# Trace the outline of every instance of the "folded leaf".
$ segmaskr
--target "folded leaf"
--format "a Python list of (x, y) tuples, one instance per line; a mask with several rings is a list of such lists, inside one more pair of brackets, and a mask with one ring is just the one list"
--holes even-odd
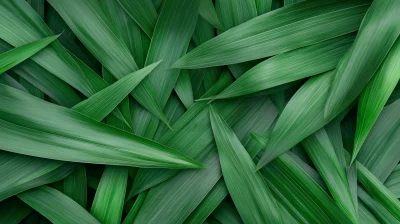
[(357, 127), (354, 142), (354, 148), (353, 150), (352, 161), (354, 161), (360, 149), (377, 118), (396, 86), (396, 85), (400, 78), (400, 37), (392, 47), (385, 59), (376, 73), (361, 93), (358, 106)]
[(282, 223), (282, 218), (277, 204), (269, 189), (265, 183), (260, 173), (254, 172), (255, 166), (251, 158), (234, 133), (223, 119), (222, 119), (213, 106), (210, 106), (210, 118), (216, 144), (218, 149), (222, 173), (229, 192), (233, 200), (244, 223)]
[(264, 61), (249, 70), (241, 76), (231, 85), (214, 98), (215, 99), (229, 98), (241, 96), (253, 93), (287, 83), (334, 69), (342, 57), (350, 47), (354, 39), (355, 35), (353, 34), (349, 34), (309, 46), (275, 56)]
[(52, 188), (46, 186), (43, 186), (27, 191), (18, 195), (20, 199), (40, 213), (48, 219), (53, 223), (58, 224), (72, 224), (85, 223), (90, 224), (94, 223), (98, 224), (100, 223), (83, 208), (77, 203), (67, 196), (56, 190)]
[(3, 73), (32, 56), (44, 48), (59, 37), (58, 35), (41, 39), (21, 46), (13, 49), (4, 53), (0, 54), (0, 74)]
[(346, 54), (339, 64), (334, 76), (328, 99), (326, 104), (325, 113), (325, 117), (331, 117), (348, 107), (357, 97), (377, 70), (392, 46), (396, 40), (400, 33), (400, 23), (397, 18), (400, 13), (400, 2), (396, 0), (375, 0), (369, 9), (363, 20), (358, 34), (353, 46)]
[[(172, 66), (176, 68), (200, 68), (231, 64), (258, 59), (278, 54), (313, 44), (342, 35), (353, 32), (357, 30), (366, 11), (369, 5), (369, 1), (357, 0), (346, 1), (328, 0), (310, 0), (293, 6), (285, 7), (263, 15), (259, 16), (229, 30), (196, 48), (180, 59)], [(326, 28), (331, 26), (331, 30)]]
[(7, 86), (0, 85), (0, 98), (2, 103), (0, 106), (0, 148), (9, 151), (27, 155), (52, 159), (77, 162), (132, 166), (181, 168), (188, 167), (199, 167), (199, 165), (191, 159), (169, 148), (160, 145), (156, 143), (111, 127), (95, 121), (75, 111), (51, 104), (33, 97)]

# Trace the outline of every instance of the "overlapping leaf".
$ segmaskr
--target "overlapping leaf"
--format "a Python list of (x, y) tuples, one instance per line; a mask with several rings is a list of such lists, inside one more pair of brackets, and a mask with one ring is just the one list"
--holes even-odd
[(369, 1), (354, 0), (348, 1), (339, 1), (327, 0), (321, 1), (311, 0), (289, 7), (285, 7), (263, 15), (259, 16), (229, 30), (198, 47), (177, 61), (173, 66), (177, 68), (200, 68), (231, 64), (267, 57), (313, 44), (342, 35), (352, 32), (357, 30), (366, 11), (369, 5)]

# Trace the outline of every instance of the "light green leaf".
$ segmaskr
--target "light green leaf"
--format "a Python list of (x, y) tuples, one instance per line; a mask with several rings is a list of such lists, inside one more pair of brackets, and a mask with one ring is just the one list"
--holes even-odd
[(58, 34), (57, 36), (53, 36), (41, 39), (21, 46), (13, 49), (4, 53), (0, 54), (0, 74), (3, 73), (32, 56), (44, 48), (59, 37)]
[(319, 172), (327, 185), (334, 199), (343, 213), (345, 213), (353, 223), (357, 223), (357, 214), (350, 190), (345, 171), (344, 167), (342, 167), (336, 155), (333, 147), (325, 130), (326, 129), (321, 129), (316, 132), (302, 141), (302, 144), (307, 153), (310, 157)]
[(114, 83), (108, 87), (98, 92), (87, 99), (74, 106), (72, 109), (85, 115), (95, 120), (100, 121), (102, 120), (115, 109), (128, 94), (133, 91), (136, 86), (155, 68), (159, 65), (161, 61), (159, 61), (139, 70), (125, 76)]
[(125, 167), (107, 166), (104, 171), (97, 189), (96, 193), (91, 209), (91, 214), (95, 217), (102, 223), (106, 224), (121, 223), (122, 212), (128, 176), (128, 169)]
[(46, 186), (42, 186), (37, 188), (27, 191), (18, 195), (20, 199), (40, 213), (48, 219), (53, 223), (58, 224), (72, 224), (85, 223), (90, 224), (94, 223), (98, 224), (99, 222), (77, 203), (67, 196), (56, 190), (52, 188)]
[(156, 143), (111, 127), (95, 121), (75, 111), (48, 103), (7, 86), (0, 85), (0, 98), (2, 103), (0, 106), (0, 133), (0, 147), (4, 150), (33, 156), (66, 161), (104, 164), (133, 166), (181, 168), (188, 167), (199, 167), (199, 165), (191, 159), (171, 149)]
[(246, 72), (241, 76), (231, 85), (213, 99), (221, 99), (241, 96), (253, 93), (273, 87), (318, 74), (334, 69), (342, 57), (350, 47), (354, 39), (355, 35), (353, 34), (349, 34), (306, 47), (275, 56), (260, 63)]
[(325, 117), (331, 117), (348, 107), (357, 97), (375, 73), (399, 35), (400, 33), (400, 23), (397, 18), (400, 13), (400, 2), (396, 0), (375, 0), (369, 9), (363, 20), (358, 34), (353, 46), (343, 58), (339, 64), (335, 73), (330, 90), (329, 96), (326, 104), (325, 113)]
[(358, 106), (357, 127), (354, 142), (354, 147), (352, 157), (352, 161), (354, 161), (360, 149), (377, 118), (396, 86), (396, 85), (400, 78), (400, 38), (399, 38), (389, 52), (385, 59), (376, 73), (361, 93)]
[(369, 1), (357, 0), (339, 0), (325, 0), (321, 2), (320, 0), (311, 0), (284, 8), (259, 16), (229, 30), (201, 45), (177, 61), (173, 66), (176, 68), (200, 68), (239, 63), (275, 55), (302, 47), (314, 44), (329, 39), (352, 32), (357, 30), (366, 11), (369, 5)]
[(251, 158), (234, 133), (223, 119), (222, 119), (213, 106), (210, 106), (210, 118), (215, 140), (218, 149), (222, 172), (229, 192), (237, 208), (240, 215), (245, 223), (282, 223), (282, 218), (277, 203), (269, 190), (262, 177), (258, 172), (254, 172), (255, 166)]

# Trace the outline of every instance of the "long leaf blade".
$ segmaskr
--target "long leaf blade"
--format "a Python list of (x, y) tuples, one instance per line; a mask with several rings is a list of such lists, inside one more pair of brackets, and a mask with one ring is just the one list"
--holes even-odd
[(282, 218), (275, 200), (259, 172), (254, 172), (255, 166), (251, 158), (234, 133), (213, 107), (214, 106), (210, 106), (210, 118), (216, 144), (218, 149), (222, 173), (229, 192), (242, 219), (246, 223), (282, 223)]

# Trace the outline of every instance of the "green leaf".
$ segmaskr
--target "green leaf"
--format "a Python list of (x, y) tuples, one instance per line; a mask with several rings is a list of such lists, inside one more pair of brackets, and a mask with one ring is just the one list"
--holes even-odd
[(393, 194), (393, 193), (388, 190), (368, 169), (361, 164), (357, 162), (358, 179), (365, 188), (369, 194), (370, 194), (386, 208), (396, 218), (399, 223), (400, 221), (400, 203), (397, 198)]
[(141, 28), (147, 35), (150, 39), (153, 35), (153, 32), (158, 18), (158, 14), (155, 7), (151, 1), (133, 0), (118, 0), (118, 1), (125, 10), (131, 17)]
[(67, 176), (63, 181), (63, 193), (75, 201), (84, 208), (88, 207), (87, 206), (87, 185), (86, 170), (84, 165), (79, 165), (76, 169)]
[[(222, 65), (233, 64), (271, 56), (313, 44), (342, 35), (353, 32), (357, 30), (366, 11), (369, 5), (368, 1), (355, 0), (347, 1), (325, 0), (323, 1), (312, 0), (287, 7), (259, 16), (229, 30), (201, 45), (177, 61), (173, 66), (176, 68), (201, 68)], [(330, 30), (325, 28), (330, 26)]]
[(325, 117), (331, 117), (348, 107), (357, 97), (375, 73), (399, 35), (400, 33), (400, 24), (397, 18), (400, 12), (400, 2), (395, 0), (376, 0), (372, 4), (364, 18), (358, 34), (353, 46), (343, 58), (339, 64), (334, 76), (330, 90), (329, 96), (326, 104), (325, 113)]
[(284, 0), (284, 4), (285, 6), (296, 3), (304, 1), (305, 0)]
[(46, 186), (42, 186), (37, 188), (27, 191), (18, 195), (20, 199), (40, 213), (48, 219), (53, 223), (58, 224), (58, 223), (62, 224), (85, 223), (89, 224), (94, 223), (100, 223), (77, 203), (67, 196), (56, 190), (52, 188)]
[(400, 132), (399, 125), (400, 120), (399, 116), (400, 110), (400, 100), (398, 100), (383, 109), (373, 126), (358, 155), (357, 160), (361, 163), (382, 182), (384, 182), (400, 161), (400, 152), (398, 149), (399, 140), (398, 136)]
[(396, 167), (384, 183), (385, 186), (398, 198), (400, 198), (400, 165), (397, 165)]
[(326, 129), (321, 129), (316, 132), (302, 141), (302, 144), (307, 153), (310, 157), (319, 172), (326, 183), (332, 195), (342, 212), (346, 214), (353, 223), (357, 223), (357, 214), (350, 190), (345, 171), (344, 167), (342, 167), (336, 155), (333, 147), (325, 130)]
[(231, 85), (213, 99), (221, 99), (241, 96), (253, 93), (273, 87), (318, 74), (334, 69), (342, 57), (350, 47), (354, 39), (355, 35), (353, 34), (349, 34), (309, 46), (275, 56), (260, 63), (246, 72), (241, 76)]
[[(86, 96), (89, 96), (106, 87), (107, 85), (100, 77), (83, 63), (70, 54), (55, 40), (51, 45), (33, 56), (31, 59), (56, 76), (69, 84), (81, 92)], [(5, 28), (0, 34), (0, 38), (7, 42), (15, 47), (17, 47), (39, 39), (54, 35), (41, 18), (30, 6), (27, 2), (18, 0), (20, 1), (0, 1), (0, 26)], [(24, 26), (24, 29), (19, 28)]]
[(58, 34), (57, 36), (53, 36), (41, 39), (21, 46), (13, 49), (4, 53), (0, 54), (0, 74), (3, 73), (8, 70), (34, 55), (35, 54), (44, 48), (59, 37)]
[(35, 10), (40, 16), (40, 17), (44, 19), (45, 4), (45, 0), (27, 0), (27, 1)]
[(216, 208), (228, 194), (228, 190), (223, 179), (220, 179), (215, 185), (213, 188), (207, 195), (203, 200), (190, 215), (185, 221), (186, 224), (190, 224), (199, 223), (203, 222)]
[(32, 208), (31, 208), (23, 202), (14, 196), (13, 198), (8, 199), (0, 203), (0, 223), (9, 224), (17, 224), (19, 223), (27, 216), (32, 212)]
[(274, 0), (255, 0), (258, 15), (261, 15), (270, 11), (271, 11), (272, 1)]
[(136, 218), (137, 215), (143, 203), (144, 202), (147, 195), (148, 191), (143, 191), (145, 192), (140, 193), (138, 197), (136, 199), (134, 204), (128, 213), (126, 217), (122, 223), (123, 224), (129, 224), (133, 223)]
[(63, 179), (76, 168), (76, 165), (53, 160), (49, 160), (33, 157), (21, 155), (3, 151), (0, 151), (0, 175), (5, 181), (0, 181), (0, 201), (27, 190)]
[(223, 201), (213, 213), (212, 216), (221, 223), (224, 224), (242, 224), (243, 222), (238, 212), (234, 206), (232, 204), (225, 201)]
[[(131, 166), (182, 168), (189, 167), (200, 167), (197, 163), (191, 159), (171, 149), (156, 143), (111, 127), (95, 121), (75, 111), (48, 103), (19, 91), (12, 88), (0, 85), (0, 98), (2, 103), (0, 107), (0, 133), (0, 148), (9, 151), (33, 156), (66, 161)], [(55, 119), (47, 119), (51, 117)]]
[(91, 214), (95, 217), (102, 223), (106, 224), (117, 223), (121, 223), (122, 211), (123, 207), (128, 176), (128, 170), (126, 167), (108, 166), (105, 169), (98, 186), (91, 210)]
[(72, 109), (85, 115), (97, 121), (101, 121), (102, 120), (115, 109), (118, 104), (131, 92), (151, 71), (159, 65), (161, 61), (159, 61), (137, 71), (127, 75), (117, 81), (108, 87), (98, 92), (87, 99), (74, 106)]
[(29, 93), (29, 91), (22, 85), (16, 80), (11, 76), (6, 73), (3, 73), (0, 77), (0, 83), (4, 84), (5, 85), (12, 87), (24, 92)]
[(380, 203), (371, 196), (360, 187), (358, 187), (358, 193), (359, 197), (364, 204), (366, 205), (365, 207), (370, 210), (373, 214), (380, 222), (377, 223), (398, 223), (397, 219)]
[[(209, 119), (208, 107), (204, 107), (195, 113), (194, 109), (196, 104), (194, 104), (173, 127), (173, 131), (169, 131), (163, 138), (168, 141), (164, 142), (165, 145), (174, 145), (174, 148), (186, 154), (191, 155), (204, 163), (207, 168), (199, 170), (186, 170), (178, 174), (174, 171), (156, 170), (147, 176), (148, 183), (156, 184), (165, 181), (151, 189), (134, 223), (157, 223), (161, 222), (166, 223), (179, 223), (184, 221), (190, 214), (201, 202), (221, 177), (219, 160), (208, 119)], [(250, 138), (249, 134), (251, 130), (264, 134), (278, 114), (271, 101), (264, 97), (253, 97), (244, 99), (216, 102), (215, 106), (242, 142), (246, 143)], [(184, 135), (185, 141), (181, 141)], [(174, 203), (177, 201), (181, 202), (178, 204)]]
[(203, 18), (210, 24), (214, 27), (220, 30), (223, 30), (223, 27), (219, 19), (217, 14), (212, 0), (202, 0), (200, 6), (199, 11), (199, 15)]
[(310, 135), (327, 124), (329, 120), (325, 119), (323, 111), (326, 101), (333, 71), (311, 78), (300, 88), (287, 104), (276, 123), (275, 127), (269, 136), (270, 137), (267, 148), (264, 153), (257, 166), (259, 169), (280, 155), (284, 153)]
[[(118, 33), (115, 28), (102, 9), (100, 3), (94, 0), (83, 0), (85, 1), (75, 0), (69, 2), (49, 0), (49, 2), (57, 11), (77, 36), (102, 64), (115, 78), (120, 79), (126, 75), (136, 71), (138, 67), (126, 44), (123, 42), (122, 37), (118, 38)], [(165, 118), (157, 101), (153, 87), (143, 81), (132, 93), (136, 100), (147, 109), (165, 123)], [(96, 30), (91, 28), (96, 26)]]
[(180, 74), (175, 86), (175, 90), (180, 99), (187, 109), (194, 103), (193, 98), (193, 94), (191, 82), (189, 74), (190, 73), (186, 70), (181, 70)]
[(357, 126), (354, 143), (354, 147), (352, 157), (352, 161), (354, 161), (360, 149), (377, 118), (396, 86), (396, 85), (400, 78), (400, 39), (398, 39), (387, 55), (385, 59), (376, 73), (361, 93), (358, 106)]
[(249, 20), (257, 16), (257, 12), (256, 5), (254, 0), (235, 0), (231, 1), (227, 0), (217, 0), (216, 3), (216, 9), (217, 13), (220, 18), (224, 28), (222, 31), (229, 29)]
[(213, 107), (214, 106), (210, 106), (210, 118), (215, 140), (217, 145), (221, 165), (221, 169), (229, 192), (237, 208), (240, 215), (245, 223), (281, 223), (282, 219), (275, 200), (260, 174), (258, 172), (254, 172), (255, 166), (251, 158), (234, 133)]

